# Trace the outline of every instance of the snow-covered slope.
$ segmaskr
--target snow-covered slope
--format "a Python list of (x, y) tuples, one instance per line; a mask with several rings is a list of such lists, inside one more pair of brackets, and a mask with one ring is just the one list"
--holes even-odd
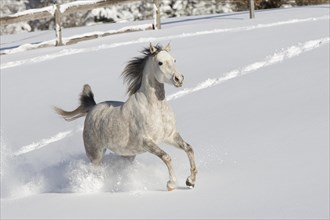
[[(82, 218), (86, 219), (97, 218), (193, 218), (286, 219), (329, 219), (329, 8), (329, 4), (320, 6), (261, 11), (256, 13), (256, 19), (249, 21), (247, 13), (222, 14), (209, 16), (178, 18), (163, 21), (162, 30), (121, 34), (63, 47), (38, 49), (1, 56), (1, 218)], [(67, 123), (52, 111), (53, 104), (68, 109), (76, 108), (83, 83), (91, 84), (97, 101), (127, 99), (120, 74), (129, 59), (140, 54), (138, 52), (150, 42), (166, 44), (170, 40), (178, 68), (185, 76), (184, 86), (181, 90), (166, 86), (167, 96), (176, 114), (178, 127), (183, 136), (194, 148), (199, 172), (195, 189), (189, 191), (184, 184), (189, 172), (189, 163), (184, 153), (169, 146), (162, 146), (172, 157), (178, 181), (176, 191), (166, 192), (167, 170), (161, 160), (149, 154), (140, 154), (132, 164), (111, 153), (107, 153), (103, 166), (98, 169), (91, 167), (85, 155), (81, 134), (84, 119)], [(27, 35), (1, 37), (2, 46), (26, 41)], [(42, 41), (51, 40), (46, 32), (30, 34)], [(82, 28), (66, 30), (73, 34), (81, 34)]]

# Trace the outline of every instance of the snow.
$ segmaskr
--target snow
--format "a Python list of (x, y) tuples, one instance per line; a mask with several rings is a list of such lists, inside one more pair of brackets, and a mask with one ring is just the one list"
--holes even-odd
[(287, 49), (280, 51), (282, 52), (277, 52), (273, 55), (267, 58), (263, 61), (256, 62), (240, 69), (236, 69), (224, 74), (220, 78), (208, 79), (205, 81), (192, 88), (187, 88), (173, 94), (167, 97), (167, 100), (172, 100), (200, 90), (215, 86), (226, 81), (249, 73), (265, 67), (271, 65), (281, 62), (285, 59), (289, 59), (309, 50), (314, 49), (324, 44), (328, 44), (330, 39), (328, 36), (327, 38), (309, 41), (304, 43), (297, 46), (292, 46)]
[(65, 13), (66, 10), (71, 7), (75, 7), (85, 5), (91, 5), (96, 4), (100, 2), (103, 2), (101, 1), (97, 1), (86, 0), (82, 1), (77, 1), (71, 2), (64, 4), (60, 5), (60, 11), (61, 13)]
[[(1, 56), (1, 219), (31, 218), (36, 219), (56, 218), (97, 219), (141, 218), (145, 219), (184, 218), (205, 219), (209, 218), (226, 219), (329, 219), (329, 22), (329, 5), (258, 11), (254, 20), (249, 20), (247, 12), (202, 16), (162, 19), (162, 30), (125, 33), (78, 43), (74, 45), (26, 50)], [(186, 76), (182, 90), (166, 85), (167, 98), (176, 114), (178, 128), (184, 138), (194, 147), (198, 171), (196, 187), (188, 190), (184, 182), (189, 173), (189, 163), (185, 153), (166, 145), (162, 146), (171, 156), (178, 181), (176, 191), (166, 192), (168, 173), (162, 161), (149, 154), (138, 155), (133, 163), (108, 152), (103, 164), (99, 169), (90, 165), (84, 151), (82, 136), (83, 119), (68, 123), (56, 115), (50, 108), (55, 105), (71, 110), (78, 105), (78, 96), (84, 84), (89, 83), (93, 89), (97, 102), (108, 100), (126, 100), (125, 89), (120, 74), (129, 59), (140, 54), (138, 52), (150, 42), (166, 44), (171, 41), (173, 55), (176, 59), (178, 68)], [(1, 36), (2, 46), (9, 46), (13, 40), (26, 43), (27, 35)], [(67, 30), (72, 36), (94, 31), (96, 26)], [(48, 34), (30, 33), (42, 42), (50, 40)], [(108, 29), (101, 25), (100, 32)]]
[(23, 146), (19, 151), (14, 153), (13, 155), (16, 156), (18, 156), (22, 154), (28, 153), (28, 152), (36, 150), (46, 146), (54, 142), (56, 142), (62, 139), (66, 138), (72, 134), (72, 131), (66, 131), (64, 132), (60, 132), (54, 136), (50, 138), (44, 139), (35, 143), (30, 144), (26, 146)]
[[(136, 31), (141, 31), (145, 30), (152, 29), (152, 25), (150, 24), (139, 24), (141, 25), (129, 26), (123, 27), (117, 30), (97, 31), (81, 34), (76, 35), (64, 38), (62, 38), (64, 45), (75, 43), (83, 40), (84, 38), (91, 39), (105, 36), (127, 32)], [(55, 45), (55, 40), (48, 40), (50, 41), (45, 41), (38, 43), (33, 44), (27, 43), (29, 44), (23, 44), (15, 48), (8, 49), (4, 49), (1, 54), (11, 54), (28, 50), (37, 49), (35, 48), (51, 47)], [(9, 67), (7, 65), (11, 66), (16, 64), (10, 63), (9, 64), (5, 64), (1, 67), (0, 68), (5, 68)], [(55, 30), (60, 31), (59, 27)], [(58, 36), (59, 34), (60, 33), (55, 34)]]
[[(125, 42), (121, 43), (115, 43), (111, 45), (105, 45), (97, 46), (97, 48), (91, 48), (79, 50), (78, 54), (80, 53), (92, 50), (100, 50), (107, 49), (110, 47), (116, 47), (124, 45), (140, 43), (144, 42), (157, 41), (163, 41), (175, 39), (180, 38), (186, 38), (198, 36), (202, 35), (215, 34), (225, 32), (236, 32), (267, 28), (297, 23), (301, 23), (311, 21), (325, 20), (329, 20), (330, 16), (323, 16), (319, 17), (315, 17), (303, 19), (294, 19), (286, 21), (277, 22), (265, 24), (261, 24), (242, 27), (231, 28), (217, 29), (187, 33), (183, 33), (176, 35), (165, 36), (154, 38), (142, 38), (132, 41)], [(86, 34), (75, 35), (69, 38), (64, 38), (63, 41), (68, 42), (71, 40), (94, 35), (103, 36), (101, 35), (114, 34), (119, 32), (132, 31), (137, 31), (150, 29), (150, 25), (144, 24), (145, 25), (130, 26), (122, 28), (118, 30), (112, 30), (100, 32), (91, 32)], [(54, 40), (49, 41), (36, 44), (25, 44), (14, 49), (5, 50), (4, 53), (13, 53), (44, 46), (45, 45), (54, 45)], [(38, 62), (39, 58), (36, 57), (30, 60), (22, 60), (14, 62), (3, 63), (0, 68), (6, 68), (22, 64), (28, 62)], [(71, 51), (66, 50), (66, 53), (63, 53), (63, 50), (58, 52), (62, 54), (59, 56), (65, 56), (77, 53), (75, 49)], [(55, 54), (51, 56), (47, 56), (47, 59), (57, 58), (60, 54)], [(40, 60), (44, 62), (45, 56), (41, 56)]]
[(36, 14), (36, 13), (49, 12), (51, 16), (52, 15), (53, 15), (55, 11), (55, 7), (53, 6), (47, 6), (47, 7), (32, 9), (30, 9), (22, 11), (16, 13), (11, 15), (6, 15), (9, 17), (15, 18), (16, 17), (20, 17), (20, 16)]

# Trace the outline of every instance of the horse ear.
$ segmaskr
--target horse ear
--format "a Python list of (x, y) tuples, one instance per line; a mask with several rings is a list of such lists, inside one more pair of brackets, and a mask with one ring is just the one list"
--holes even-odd
[(150, 44), (150, 48), (149, 49), (151, 54), (152, 54), (156, 53), (157, 49), (158, 48), (155, 48), (152, 44), (151, 42)]
[(164, 49), (165, 51), (170, 52), (171, 50), (170, 41)]

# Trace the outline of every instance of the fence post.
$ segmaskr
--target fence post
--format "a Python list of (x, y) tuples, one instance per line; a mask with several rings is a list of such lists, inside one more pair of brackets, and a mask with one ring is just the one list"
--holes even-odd
[(55, 27), (56, 37), (56, 41), (55, 46), (62, 46), (63, 44), (62, 40), (62, 36), (61, 29), (62, 31), (61, 23), (61, 19), (60, 4), (56, 4), (55, 15)]
[(160, 18), (160, 7), (159, 0), (153, 0), (154, 5), (153, 9), (154, 7), (154, 11), (153, 15), (154, 19), (154, 25), (153, 23), (154, 29), (161, 29)]
[(250, 15), (250, 19), (251, 19), (255, 18), (254, 7), (254, 0), (249, 0), (249, 5)]

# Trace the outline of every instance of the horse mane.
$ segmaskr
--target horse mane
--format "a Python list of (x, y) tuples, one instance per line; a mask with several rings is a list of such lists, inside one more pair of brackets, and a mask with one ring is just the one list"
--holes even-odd
[(161, 46), (157, 44), (155, 47), (158, 50), (154, 53), (151, 53), (149, 48), (144, 48), (141, 52), (144, 56), (139, 57), (135, 57), (128, 62), (128, 63), (121, 74), (128, 86), (127, 91), (128, 95), (130, 96), (136, 93), (141, 86), (142, 82), (143, 75), (143, 71), (148, 57), (153, 56), (159, 52), (163, 49), (162, 46)]

